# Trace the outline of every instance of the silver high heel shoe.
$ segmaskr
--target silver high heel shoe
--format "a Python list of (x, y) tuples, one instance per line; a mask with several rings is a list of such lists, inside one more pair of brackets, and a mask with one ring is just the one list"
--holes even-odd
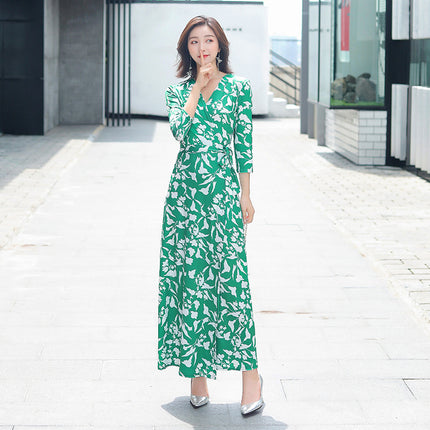
[[(209, 397), (205, 396), (200, 396), (191, 394), (190, 397), (190, 402), (194, 408), (197, 408), (203, 406), (208, 403), (209, 399)], [(191, 379), (191, 388), (192, 386), (192, 377)]]
[(264, 404), (263, 395), (262, 396), (263, 384), (263, 379), (261, 375), (259, 373), (260, 383), (260, 388), (261, 386), (260, 393), (260, 399), (254, 402), (247, 404), (241, 405), (241, 412), (243, 416), (248, 415), (260, 409)]

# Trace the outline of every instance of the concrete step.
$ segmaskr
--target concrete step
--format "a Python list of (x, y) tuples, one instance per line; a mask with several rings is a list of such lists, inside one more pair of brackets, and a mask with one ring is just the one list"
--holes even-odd
[(273, 98), (270, 103), (269, 106), (269, 115), (273, 117), (286, 117), (286, 100), (281, 98)]
[(293, 118), (295, 117), (299, 117), (300, 113), (300, 108), (293, 104), (287, 104), (285, 98), (273, 97), (273, 93), (269, 93), (269, 116), (281, 118), (285, 118), (289, 117)]
[(300, 117), (300, 107), (296, 105), (292, 104), (287, 104), (286, 107), (286, 113), (287, 113), (286, 117), (291, 118), (295, 118)]

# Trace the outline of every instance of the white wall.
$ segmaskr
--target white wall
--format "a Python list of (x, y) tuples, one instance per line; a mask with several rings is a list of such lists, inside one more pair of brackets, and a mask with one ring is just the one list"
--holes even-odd
[(409, 15), (410, 0), (393, 0), (392, 9), (392, 38), (398, 40), (405, 39), (409, 39), (409, 29), (410, 13)]
[(326, 130), (325, 141), (327, 146), (353, 162), (360, 165), (384, 165), (385, 161), (387, 122), (387, 111), (375, 111), (348, 109), (326, 109)]
[(430, 38), (430, 0), (413, 0), (413, 38), (416, 39)]
[(408, 85), (392, 84), (392, 104), (391, 127), (391, 156), (403, 161), (406, 159), (407, 137), (407, 127), (408, 105)]
[(210, 4), (179, 4), (133, 3), (132, 7), (131, 64), (131, 113), (167, 116), (164, 94), (169, 84), (183, 80), (176, 78), (177, 42), (182, 31), (188, 21), (196, 15), (207, 15), (217, 19), (225, 31), (230, 43), (230, 63), (235, 74), (250, 79), (253, 92), (254, 114), (268, 114), (269, 68), (269, 51), (270, 47), (267, 24), (267, 8), (262, 5)]
[(411, 126), (410, 160), (410, 164), (427, 172), (430, 173), (430, 147), (429, 143), (430, 139), (430, 124), (429, 120), (430, 104), (430, 88), (418, 87), (412, 87), (411, 108)]

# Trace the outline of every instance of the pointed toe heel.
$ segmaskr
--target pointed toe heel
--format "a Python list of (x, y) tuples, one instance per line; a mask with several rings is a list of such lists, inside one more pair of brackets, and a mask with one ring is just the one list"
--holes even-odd
[(262, 408), (264, 404), (263, 395), (263, 379), (261, 375), (259, 373), (260, 383), (260, 397), (257, 401), (247, 404), (241, 405), (241, 414), (244, 416), (248, 416), (256, 412)]
[[(191, 405), (195, 408), (198, 408), (205, 405), (209, 402), (209, 397), (207, 396), (200, 396), (191, 394), (190, 397), (190, 401)], [(191, 381), (191, 387), (192, 385), (192, 379)]]

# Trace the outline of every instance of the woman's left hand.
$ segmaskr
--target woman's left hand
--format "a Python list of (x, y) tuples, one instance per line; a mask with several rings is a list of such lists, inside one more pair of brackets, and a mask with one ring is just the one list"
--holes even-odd
[(240, 203), (243, 217), (243, 221), (248, 224), (252, 222), (254, 217), (255, 210), (249, 197), (243, 195), (240, 199)]

